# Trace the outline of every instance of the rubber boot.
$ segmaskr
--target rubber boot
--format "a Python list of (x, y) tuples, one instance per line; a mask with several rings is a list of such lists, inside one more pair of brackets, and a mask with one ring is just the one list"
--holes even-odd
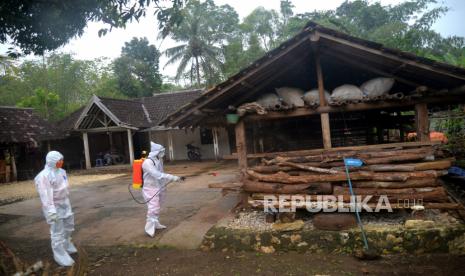
[(65, 237), (64, 247), (67, 252), (71, 254), (79, 252), (75, 246), (72, 242), (71, 236), (71, 232), (67, 232), (69, 233), (65, 233), (64, 239)]

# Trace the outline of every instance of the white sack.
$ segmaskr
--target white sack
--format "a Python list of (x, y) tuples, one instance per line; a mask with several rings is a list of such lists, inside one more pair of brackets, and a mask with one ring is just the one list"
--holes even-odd
[[(319, 91), (318, 89), (314, 89), (305, 93), (303, 97), (304, 102), (309, 105), (318, 105), (320, 104), (319, 97)], [(324, 96), (327, 104), (330, 100), (330, 95), (328, 91), (324, 90)]]
[(304, 91), (298, 88), (287, 87), (283, 87), (281, 88), (276, 88), (276, 92), (278, 95), (287, 106), (296, 107), (303, 107), (305, 104), (302, 98), (304, 93)]
[(393, 86), (395, 81), (393, 78), (389, 78), (379, 77), (380, 78), (375, 78), (365, 82), (360, 86), (360, 88), (364, 94), (366, 96), (370, 98), (378, 97), (387, 94)]
[(363, 96), (362, 92), (357, 86), (353, 85), (345, 84), (334, 89), (331, 95), (331, 100), (335, 102), (340, 101), (349, 101), (362, 100)]
[(264, 108), (267, 109), (278, 109), (282, 107), (282, 103), (280, 99), (276, 94), (272, 93), (267, 93), (269, 94), (265, 94), (259, 97), (256, 102)]

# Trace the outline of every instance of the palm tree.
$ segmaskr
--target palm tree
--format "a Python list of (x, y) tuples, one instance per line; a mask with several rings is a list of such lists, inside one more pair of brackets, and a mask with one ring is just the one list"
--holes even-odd
[(182, 42), (182, 44), (168, 49), (163, 52), (169, 59), (165, 66), (179, 62), (176, 75), (176, 81), (183, 77), (189, 77), (192, 84), (196, 80), (196, 86), (200, 88), (203, 78), (208, 86), (218, 81), (221, 77), (223, 62), (223, 55), (221, 45), (222, 37), (217, 32), (218, 27), (214, 24), (218, 24), (214, 18), (218, 18), (218, 16), (212, 16), (211, 13), (216, 11), (213, 9), (216, 7), (213, 2), (209, 1), (202, 3), (195, 1), (191, 1), (187, 6), (184, 11), (183, 21), (171, 30), (171, 38), (177, 42)]

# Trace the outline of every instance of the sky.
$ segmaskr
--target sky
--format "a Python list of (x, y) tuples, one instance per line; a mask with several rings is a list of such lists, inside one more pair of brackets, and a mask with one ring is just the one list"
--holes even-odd
[[(154, 16), (147, 13), (147, 17), (143, 18), (138, 22), (129, 23), (125, 29), (115, 29), (103, 37), (98, 36), (98, 30), (105, 26), (102, 23), (92, 22), (88, 24), (83, 36), (73, 39), (66, 45), (58, 49), (57, 52), (73, 53), (76, 59), (93, 59), (102, 57), (106, 57), (112, 59), (118, 57), (125, 42), (129, 41), (133, 37), (147, 37), (150, 43), (153, 44), (162, 51), (168, 48), (175, 46), (175, 42), (169, 39), (161, 40), (157, 39), (158, 33), (156, 20)], [(465, 1), (461, 0), (439, 0), (439, 2), (452, 9), (437, 22), (432, 27), (444, 36), (456, 35), (465, 36)], [(213, 0), (218, 5), (228, 4), (236, 10), (240, 18), (245, 17), (257, 7), (262, 6), (268, 9), (274, 9), (279, 11), (280, 0)], [(291, 0), (295, 7), (294, 14), (308, 12), (316, 10), (323, 10), (334, 9), (340, 5), (345, 0)], [(167, 59), (163, 55), (160, 59), (160, 70), (163, 75), (168, 76), (174, 76), (176, 71), (176, 65), (165, 66)], [(400, 0), (379, 0), (383, 5), (396, 4), (404, 1)], [(0, 53), (4, 53), (7, 47), (5, 46), (0, 46)]]

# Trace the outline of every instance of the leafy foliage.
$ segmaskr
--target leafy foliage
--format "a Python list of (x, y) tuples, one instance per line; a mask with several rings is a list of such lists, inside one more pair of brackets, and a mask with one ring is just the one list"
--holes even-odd
[(38, 88), (34, 91), (34, 95), (27, 97), (23, 98), (17, 105), (20, 107), (30, 107), (35, 109), (47, 119), (56, 119), (60, 117), (60, 111), (58, 110), (59, 96), (55, 93), (47, 91), (42, 88)]
[(234, 32), (238, 22), (238, 15), (230, 5), (216, 6), (212, 0), (208, 0), (202, 3), (198, 1), (190, 1), (182, 12), (183, 20), (178, 26), (173, 27), (170, 33), (171, 38), (177, 42), (181, 42), (180, 45), (167, 49), (164, 53), (169, 59), (165, 66), (171, 64), (179, 62), (176, 77), (178, 80), (185, 76), (199, 87), (204, 80), (207, 86), (212, 85), (222, 79), (223, 63), (223, 55), (222, 46), (228, 38)]
[(43, 1), (15, 0), (13, 1), (0, 1), (0, 42), (5, 43), (9, 38), (26, 53), (42, 54), (46, 51), (54, 50), (66, 44), (71, 38), (82, 35), (89, 21), (101, 21), (109, 26), (100, 30), (98, 35), (104, 35), (113, 28), (125, 27), (126, 23), (146, 15), (147, 9), (151, 4), (155, 5), (160, 29), (165, 33), (174, 25), (179, 23), (181, 19), (179, 11), (184, 4), (185, 0), (171, 0), (171, 6), (164, 8), (159, 6), (161, 0), (108, 0), (104, 1), (98, 0), (63, 0), (57, 1), (47, 0)]
[(87, 102), (92, 94), (119, 98), (124, 97), (118, 88), (111, 67), (107, 66), (108, 61), (99, 59), (91, 61), (77, 60), (68, 54), (53, 54), (41, 60), (25, 61), (18, 66), (12, 65), (7, 73), (0, 75), (0, 105), (16, 105), (20, 102), (22, 106), (32, 106), (42, 111), (46, 107), (39, 107), (47, 101), (37, 100), (37, 96), (40, 100), (43, 93), (52, 93), (58, 96), (57, 110), (46, 108), (47, 112), (41, 112), (52, 120), (58, 119), (73, 111)]
[(119, 90), (128, 97), (134, 97), (149, 96), (160, 90), (162, 81), (159, 72), (159, 58), (160, 54), (154, 45), (150, 45), (147, 38), (133, 38), (130, 42), (126, 42), (124, 48), (123, 46), (121, 56), (114, 61), (114, 70), (117, 80)]

